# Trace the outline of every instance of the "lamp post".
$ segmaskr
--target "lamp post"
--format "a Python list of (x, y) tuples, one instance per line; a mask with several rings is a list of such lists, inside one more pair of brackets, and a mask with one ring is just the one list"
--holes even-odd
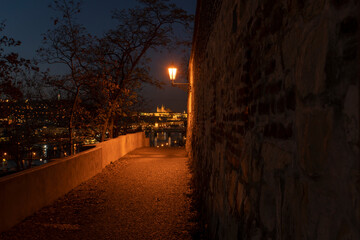
[(177, 70), (178, 69), (174, 66), (170, 66), (168, 69), (170, 81), (171, 81), (171, 85), (177, 87), (178, 87), (188, 92), (190, 91), (190, 87), (189, 83), (176, 83), (174, 82), (176, 78)]
[(7, 154), (5, 151), (3, 154), (2, 164), (3, 170), (4, 171), (8, 170), (4, 167), (7, 165)]
[(32, 164), (33, 160), (34, 161), (36, 154), (36, 152), (32, 152), (31, 154), (31, 158), (28, 168), (31, 168)]

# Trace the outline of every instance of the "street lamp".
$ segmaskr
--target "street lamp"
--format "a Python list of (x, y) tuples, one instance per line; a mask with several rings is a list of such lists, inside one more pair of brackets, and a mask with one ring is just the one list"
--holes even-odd
[(175, 67), (170, 67), (168, 68), (170, 80), (173, 82), (176, 78), (177, 68)]
[(174, 86), (178, 87), (188, 92), (190, 90), (190, 86), (189, 83), (176, 83), (174, 82), (176, 78), (177, 70), (177, 68), (173, 66), (170, 66), (168, 69), (170, 81), (171, 81), (171, 85)]

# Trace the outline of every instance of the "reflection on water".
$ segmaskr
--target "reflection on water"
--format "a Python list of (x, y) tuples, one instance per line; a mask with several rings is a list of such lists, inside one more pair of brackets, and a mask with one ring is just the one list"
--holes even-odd
[[(70, 144), (40, 143), (42, 144), (35, 144), (26, 150), (22, 152), (20, 160), (18, 163), (13, 156), (6, 152), (2, 152), (1, 160), (0, 165), (0, 177), (14, 173), (28, 168), (42, 165), (47, 163), (53, 159), (65, 157), (70, 155)], [(74, 152), (77, 153), (80, 151), (82, 145), (74, 144)]]
[(152, 131), (148, 133), (148, 135), (150, 139), (150, 146), (153, 147), (168, 147), (185, 146), (186, 139), (185, 135), (185, 131), (156, 131), (156, 132), (152, 130)]

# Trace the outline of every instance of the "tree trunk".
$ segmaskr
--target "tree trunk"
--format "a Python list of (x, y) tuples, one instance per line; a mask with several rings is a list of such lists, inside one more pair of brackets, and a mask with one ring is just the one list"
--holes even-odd
[(70, 155), (73, 155), (74, 153), (73, 146), (74, 142), (73, 137), (73, 128), (71, 120), (70, 119), (69, 128), (69, 137), (70, 151)]
[(30, 159), (28, 161), (28, 168), (31, 168), (32, 166), (32, 161), (34, 160)]
[(106, 119), (102, 129), (100, 142), (103, 142), (105, 140), (106, 132), (108, 123), (108, 119), (107, 121)]
[[(109, 110), (105, 119), (105, 120), (102, 130), (101, 134), (101, 138), (100, 141), (103, 142), (105, 140), (106, 132), (107, 131), (109, 126), (109, 122), (111, 118), (113, 110), (114, 110), (113, 108), (114, 104), (112, 104)], [(112, 133), (109, 134), (112, 136)]]
[(74, 153), (74, 141), (73, 136), (74, 128), (73, 124), (74, 120), (75, 117), (74, 117), (77, 106), (78, 98), (79, 98), (80, 86), (78, 86), (77, 89), (76, 94), (74, 99), (73, 104), (70, 115), (69, 124), (69, 133), (70, 151), (70, 155), (73, 155)]
[(109, 132), (109, 137), (112, 138), (114, 137), (114, 131), (113, 133), (114, 129), (114, 118), (112, 117), (110, 121)]

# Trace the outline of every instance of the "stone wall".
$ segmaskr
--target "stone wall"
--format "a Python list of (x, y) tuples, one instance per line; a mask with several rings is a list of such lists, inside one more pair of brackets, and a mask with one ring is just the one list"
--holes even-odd
[(218, 239), (360, 239), (360, 171), (359, 148), (359, 39), (359, 0), (249, 0), (198, 0), (193, 46), (189, 69), (191, 90), (189, 96), (188, 149), (193, 160), (195, 178), (203, 205), (203, 214), (210, 238)]

